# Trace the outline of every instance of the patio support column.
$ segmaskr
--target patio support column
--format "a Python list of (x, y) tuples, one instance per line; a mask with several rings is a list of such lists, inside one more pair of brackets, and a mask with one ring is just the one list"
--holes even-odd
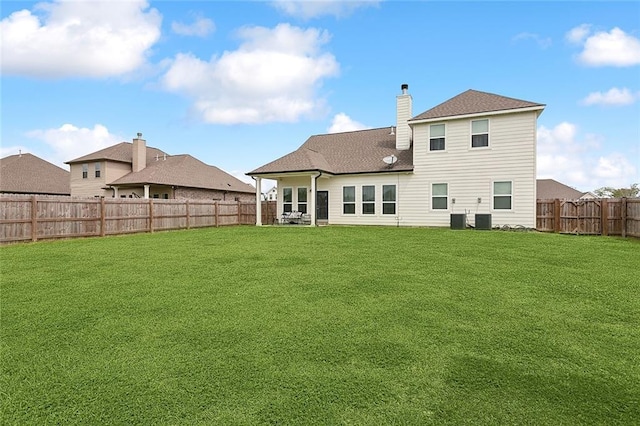
[(310, 207), (310, 217), (311, 225), (314, 226), (316, 225), (316, 189), (317, 191), (316, 184), (316, 175), (312, 175), (310, 178), (311, 182), (311, 191), (309, 203)]
[(144, 199), (149, 199), (149, 194), (150, 186), (151, 185), (147, 184), (145, 185), (144, 186)]
[(261, 209), (262, 201), (261, 197), (262, 193), (261, 188), (261, 180), (263, 180), (259, 177), (255, 177), (256, 183), (256, 226), (262, 226), (262, 220)]

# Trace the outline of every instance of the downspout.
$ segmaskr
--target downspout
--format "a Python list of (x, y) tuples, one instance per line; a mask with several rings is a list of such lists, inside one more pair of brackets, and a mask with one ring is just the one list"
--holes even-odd
[(314, 215), (314, 226), (317, 226), (318, 218), (318, 212), (317, 197), (318, 187), (317, 180), (321, 175), (322, 177), (322, 171), (318, 170), (318, 175), (314, 177), (315, 185), (314, 184), (315, 192), (313, 195), (314, 199), (314, 206), (315, 210)]

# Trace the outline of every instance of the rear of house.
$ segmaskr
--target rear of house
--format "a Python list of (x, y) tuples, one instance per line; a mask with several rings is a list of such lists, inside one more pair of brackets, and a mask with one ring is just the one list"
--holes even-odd
[(468, 90), (412, 118), (412, 99), (408, 92), (408, 86), (404, 85), (396, 100), (396, 126), (353, 132), (312, 136), (298, 150), (248, 173), (259, 182), (263, 178), (278, 180), (278, 213), (290, 211), (306, 211), (312, 216), (312, 223), (372, 225), (423, 226), (449, 226), (451, 213), (467, 213), (470, 224), (474, 225), (475, 214), (491, 214), (493, 225), (510, 225), (535, 226), (536, 195), (536, 137), (537, 119), (545, 105), (473, 90)]

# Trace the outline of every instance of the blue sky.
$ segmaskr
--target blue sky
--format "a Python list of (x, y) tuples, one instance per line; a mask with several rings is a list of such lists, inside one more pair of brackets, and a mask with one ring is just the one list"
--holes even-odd
[(244, 174), (295, 149), (313, 134), (395, 125), (395, 99), (403, 83), (409, 84), (414, 116), (470, 88), (548, 105), (538, 121), (538, 178), (552, 178), (584, 191), (606, 186), (622, 187), (640, 181), (640, 2), (457, 2), (349, 1), (345, 2), (235, 1), (75, 1), (1, 2), (1, 157), (27, 151), (66, 168), (63, 162), (133, 137), (140, 131), (148, 144), (172, 154), (186, 153), (251, 182)]

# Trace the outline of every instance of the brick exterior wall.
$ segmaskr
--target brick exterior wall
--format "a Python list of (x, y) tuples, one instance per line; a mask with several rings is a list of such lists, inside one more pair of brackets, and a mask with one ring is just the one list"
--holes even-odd
[(228, 192), (216, 190), (212, 190), (193, 188), (183, 188), (182, 187), (174, 189), (174, 195), (175, 199), (202, 199), (211, 200), (230, 201), (255, 202), (256, 197), (254, 193), (245, 193), (229, 191)]

